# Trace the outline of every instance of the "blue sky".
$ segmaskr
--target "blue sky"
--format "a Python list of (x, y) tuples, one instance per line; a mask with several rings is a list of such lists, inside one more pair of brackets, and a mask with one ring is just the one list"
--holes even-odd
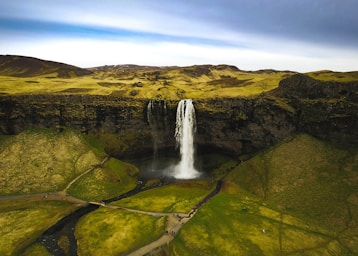
[(245, 70), (255, 70), (269, 68), (283, 70), (293, 70), (302, 72), (326, 69), (341, 71), (358, 70), (358, 1), (354, 0), (173, 0), (85, 0), (63, 0), (59, 1), (33, 0), (0, 0), (0, 54), (16, 54), (63, 62), (83, 67), (91, 67), (103, 65), (130, 64), (166, 66), (171, 65), (184, 66), (198, 64), (229, 64)]

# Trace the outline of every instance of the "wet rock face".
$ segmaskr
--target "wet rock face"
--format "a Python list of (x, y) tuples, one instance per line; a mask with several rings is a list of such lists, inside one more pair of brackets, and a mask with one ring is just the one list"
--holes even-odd
[[(199, 148), (206, 150), (220, 150), (235, 154), (251, 153), (268, 147), (288, 136), (298, 132), (305, 132), (322, 139), (337, 143), (353, 145), (358, 145), (358, 118), (357, 84), (324, 83), (301, 75), (296, 75), (282, 81), (278, 89), (255, 98), (217, 99), (203, 99), (194, 101), (196, 111), (197, 129), (195, 140)], [(165, 148), (175, 148), (174, 132), (177, 101), (166, 101), (166, 110), (155, 109), (155, 119), (162, 120), (158, 125), (155, 132), (148, 121), (148, 99), (136, 100), (111, 96), (71, 95), (26, 95), (12, 96), (2, 95), (0, 99), (0, 134), (15, 134), (29, 128), (48, 128), (60, 130), (67, 127), (86, 133), (102, 133), (116, 134), (121, 139), (127, 139), (129, 146), (124, 153), (137, 153), (153, 150), (154, 145), (159, 150)], [(153, 143), (153, 132), (157, 134), (160, 139), (157, 144)], [(158, 103), (156, 108), (164, 105)]]

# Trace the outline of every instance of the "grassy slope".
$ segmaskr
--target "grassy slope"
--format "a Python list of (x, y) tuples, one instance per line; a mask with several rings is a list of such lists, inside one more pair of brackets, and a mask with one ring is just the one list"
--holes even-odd
[(205, 181), (194, 181), (190, 182), (184, 182), (176, 184), (166, 186), (154, 189), (140, 193), (135, 196), (112, 203), (115, 205), (142, 210), (157, 212), (181, 212), (186, 213), (190, 211), (194, 206), (212, 190), (214, 185), (209, 182)]
[(348, 82), (357, 81), (358, 79), (358, 73), (357, 71), (349, 72), (336, 72), (324, 70), (322, 71), (313, 72), (305, 73), (309, 76), (315, 79), (325, 81), (329, 81)]
[(82, 177), (76, 182), (72, 185), (68, 192), (75, 197), (90, 201), (97, 201), (110, 198), (128, 191), (132, 189), (136, 186), (136, 178), (133, 176), (137, 174), (138, 170), (137, 168), (127, 163), (122, 162), (115, 159), (110, 159), (104, 166), (103, 168), (99, 168)]
[(357, 150), (345, 150), (337, 148), (332, 145), (324, 143), (306, 135), (299, 135), (290, 140), (259, 154), (249, 161), (243, 163), (237, 171), (232, 173), (227, 179), (236, 181), (239, 185), (255, 194), (264, 198), (268, 202), (290, 212), (316, 218), (332, 228), (336, 228), (340, 230), (345, 227), (349, 220), (349, 205), (347, 201), (357, 188), (356, 181), (358, 177), (358, 155)]
[(357, 187), (358, 154), (356, 150), (351, 151), (339, 149), (305, 135), (299, 135), (264, 152), (241, 164), (226, 177), (224, 189), (214, 198), (207, 203), (191, 221), (182, 230), (170, 249), (176, 255), (191, 255), (190, 252), (195, 251), (200, 255), (298, 255), (304, 252), (314, 255), (353, 255), (358, 252), (358, 232), (357, 222), (358, 214)]
[(0, 146), (0, 164), (2, 174), (0, 178), (0, 194), (4, 195), (56, 191), (64, 188), (67, 183), (82, 172), (101, 161), (101, 158), (94, 153), (81, 135), (74, 132), (68, 131), (61, 133), (57, 133), (47, 130), (42, 131), (27, 131), (15, 136), (8, 137)]
[(17, 77), (26, 77), (43, 76), (64, 77), (68, 78), (71, 77), (75, 77), (87, 75), (92, 73), (91, 71), (74, 66), (62, 63), (52, 61), (48, 61), (30, 57), (10, 55), (0, 55), (0, 73), (1, 75)]
[(133, 248), (138, 248), (145, 245), (158, 237), (164, 232), (165, 226), (165, 218), (163, 217), (158, 219), (148, 215), (136, 214), (125, 211), (101, 208), (85, 216), (78, 222), (75, 233), (78, 241), (78, 251), (79, 255), (125, 255), (125, 253), (133, 250)]

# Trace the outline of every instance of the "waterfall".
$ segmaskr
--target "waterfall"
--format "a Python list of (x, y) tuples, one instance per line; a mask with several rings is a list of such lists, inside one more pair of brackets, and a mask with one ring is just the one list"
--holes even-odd
[(150, 100), (147, 106), (147, 121), (149, 125), (153, 141), (153, 149), (154, 155), (156, 155), (157, 149), (157, 140), (158, 142), (157, 135), (157, 127), (156, 123), (154, 119), (154, 112), (153, 114), (154, 108), (154, 104), (152, 100)]
[(191, 99), (187, 99), (180, 101), (177, 108), (176, 119), (176, 123), (175, 136), (177, 145), (180, 149), (180, 161), (175, 167), (175, 178), (184, 179), (190, 179), (199, 176), (199, 172), (194, 168), (194, 136), (196, 128), (195, 110)]
[(159, 101), (151, 100), (148, 102), (147, 109), (147, 122), (148, 122), (152, 137), (153, 143), (153, 156), (156, 157), (158, 148), (158, 144), (159, 145), (165, 142), (167, 133), (167, 110), (166, 101)]

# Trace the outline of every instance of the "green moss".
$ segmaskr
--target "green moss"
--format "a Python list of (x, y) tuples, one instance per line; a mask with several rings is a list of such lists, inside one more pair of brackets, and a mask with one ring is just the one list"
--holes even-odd
[(63, 189), (72, 179), (89, 168), (94, 164), (98, 164), (101, 160), (78, 132), (70, 131), (66, 131), (59, 133), (49, 130), (29, 130), (11, 137), (0, 143), (0, 165), (2, 170), (2, 174), (0, 178), (0, 194), (6, 195), (11, 194), (18, 194), (55, 191)]
[(315, 79), (317, 79), (323, 81), (330, 81), (345, 82), (349, 82), (358, 81), (358, 72), (337, 72), (325, 70), (321, 70), (323, 71), (311, 72), (305, 74)]
[(266, 200), (269, 204), (274, 205), (297, 216), (313, 218), (330, 227), (338, 231), (344, 228), (350, 217), (350, 211), (346, 201), (352, 194), (354, 190), (354, 185), (346, 181), (357, 178), (356, 165), (357, 151), (352, 149), (351, 151), (343, 150), (313, 138), (307, 135), (299, 135), (285, 141), (280, 144), (257, 155), (251, 159), (243, 163), (225, 178), (228, 182), (235, 183), (254, 194), (260, 196)]
[(78, 251), (79, 255), (123, 255), (157, 239), (160, 235), (164, 233), (165, 225), (165, 218), (155, 218), (151, 216), (126, 212), (125, 211), (102, 208), (91, 213), (80, 219), (76, 227), (75, 233), (78, 243)]
[(106, 162), (103, 168), (98, 168), (89, 173), (82, 177), (69, 188), (68, 193), (74, 196), (85, 200), (92, 201), (96, 201), (104, 199), (107, 199), (126, 192), (132, 189), (136, 186), (136, 180), (135, 176), (139, 170), (132, 165), (120, 161), (112, 158), (107, 162)]
[(225, 187), (222, 192), (206, 203), (188, 224), (183, 227), (178, 236), (173, 242), (172, 249), (174, 255), (191, 255), (192, 250), (199, 254), (206, 255), (281, 255), (290, 254), (296, 251), (300, 252), (304, 249), (319, 249), (326, 254), (330, 249), (327, 245), (333, 238), (327, 229), (322, 229), (317, 223), (308, 221), (304, 219), (297, 219), (271, 208), (262, 205), (262, 201), (258, 198), (249, 194), (235, 185), (232, 187)]
[[(45, 76), (33, 76), (30, 83), (28, 78), (16, 78), (4, 76), (0, 76), (0, 91), (9, 94), (24, 94), (28, 93), (43, 94), (51, 93), (60, 94), (115, 95), (121, 97), (128, 98), (143, 99), (148, 98), (174, 100), (185, 98), (191, 98), (196, 99), (200, 98), (233, 97), (255, 95), (276, 88), (281, 79), (291, 74), (290, 72), (273, 72), (269, 71), (255, 72), (246, 72), (226, 67), (222, 68), (211, 66), (207, 75), (194, 75), (183, 70), (190, 69), (193, 67), (179, 68), (152, 68), (161, 74), (160, 79), (149, 77), (147, 68), (124, 69), (118, 72), (121, 68), (120, 66), (117, 71), (97, 71), (97, 73), (83, 77), (78, 77), (62, 78)], [(101, 79), (100, 83), (97, 79)]]
[(199, 181), (195, 182), (194, 181), (190, 182), (184, 182), (176, 184), (168, 185), (163, 187), (157, 188), (142, 192), (134, 196), (112, 203), (112, 204), (125, 207), (149, 211), (160, 212), (182, 212), (187, 213), (203, 198), (214, 188), (214, 184), (210, 182), (206, 181)]
[(22, 252), (21, 256), (34, 256), (32, 255), (41, 256), (51, 256), (51, 252), (50, 254), (48, 251), (43, 245), (39, 244), (35, 244), (30, 247), (23, 253)]

